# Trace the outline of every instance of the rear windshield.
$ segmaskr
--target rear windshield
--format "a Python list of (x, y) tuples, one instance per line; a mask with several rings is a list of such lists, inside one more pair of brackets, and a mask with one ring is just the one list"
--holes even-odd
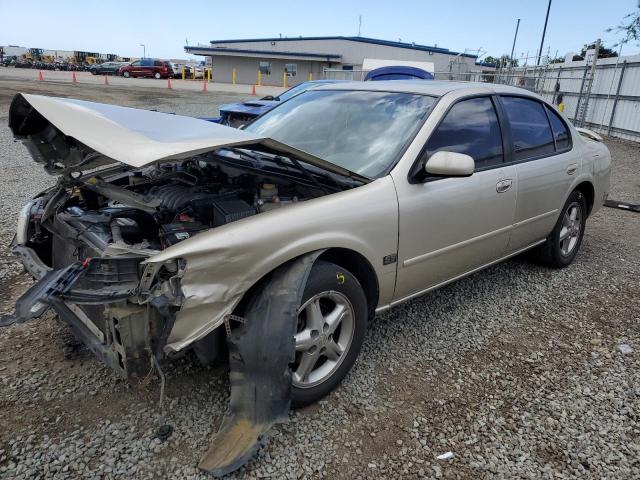
[(260, 117), (245, 129), (248, 131), (277, 140), (352, 171), (370, 177), (378, 177), (386, 174), (396, 161), (404, 147), (414, 136), (428, 114), (435, 101), (434, 97), (416, 94), (392, 92), (311, 90), (296, 96)]

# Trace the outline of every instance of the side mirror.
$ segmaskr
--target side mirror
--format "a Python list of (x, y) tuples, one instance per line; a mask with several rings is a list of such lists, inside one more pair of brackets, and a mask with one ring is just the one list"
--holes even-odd
[(425, 163), (424, 167), (427, 174), (442, 176), (469, 176), (473, 174), (475, 167), (474, 159), (468, 155), (460, 153), (447, 151), (438, 151), (429, 157)]
[(271, 95), (268, 95), (260, 99), (263, 100), (272, 101), (276, 99)]

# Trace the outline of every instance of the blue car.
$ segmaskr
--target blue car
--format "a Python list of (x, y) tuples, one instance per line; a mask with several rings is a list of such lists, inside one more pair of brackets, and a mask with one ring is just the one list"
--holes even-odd
[(272, 109), (280, 103), (300, 94), (308, 90), (311, 90), (325, 84), (341, 82), (339, 80), (316, 80), (302, 83), (293, 87), (276, 97), (270, 96), (265, 97), (259, 100), (250, 100), (245, 102), (223, 105), (220, 108), (220, 117), (215, 119), (208, 119), (228, 126), (237, 127), (241, 125), (246, 124), (266, 112)]
[(363, 81), (403, 80), (433, 80), (434, 76), (430, 73), (420, 68), (408, 66), (386, 66), (377, 68), (368, 72)]

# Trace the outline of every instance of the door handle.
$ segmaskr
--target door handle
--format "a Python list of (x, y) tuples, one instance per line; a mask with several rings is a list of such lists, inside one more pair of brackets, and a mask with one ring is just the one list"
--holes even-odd
[(499, 181), (496, 185), (496, 191), (499, 193), (503, 193), (510, 189), (512, 185), (512, 179), (506, 179)]
[(578, 168), (577, 164), (573, 163), (575, 164), (570, 164), (567, 168), (566, 173), (569, 175), (571, 175), (575, 174)]

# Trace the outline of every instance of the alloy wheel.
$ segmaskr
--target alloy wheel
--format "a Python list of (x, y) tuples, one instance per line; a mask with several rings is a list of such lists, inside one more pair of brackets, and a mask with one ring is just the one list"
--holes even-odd
[(575, 248), (580, 237), (581, 229), (582, 213), (580, 203), (575, 202), (570, 204), (565, 213), (563, 220), (562, 227), (559, 233), (559, 241), (561, 254), (564, 256), (568, 256)]
[(326, 291), (315, 295), (307, 300), (298, 310), (298, 327), (295, 339), (296, 359), (292, 367), (293, 375), (292, 383), (295, 388), (309, 388), (319, 385), (333, 375), (344, 359), (353, 339), (355, 330), (355, 316), (353, 307), (347, 297), (340, 292), (332, 291)]

